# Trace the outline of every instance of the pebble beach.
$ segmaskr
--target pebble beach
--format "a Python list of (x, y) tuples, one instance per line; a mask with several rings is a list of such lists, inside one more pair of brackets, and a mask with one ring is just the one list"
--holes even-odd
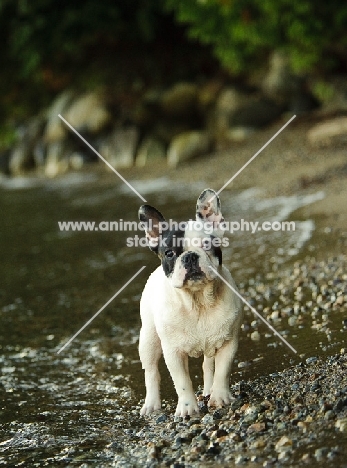
[[(124, 429), (124, 444), (109, 443), (108, 450), (113, 453), (113, 466), (122, 467), (138, 466), (203, 467), (240, 465), (249, 467), (264, 466), (324, 466), (347, 467), (347, 351), (344, 338), (347, 331), (347, 290), (346, 257), (340, 255), (325, 262), (307, 259), (303, 262), (298, 262), (267, 285), (261, 281), (252, 283), (252, 288), (246, 287), (244, 293), (248, 300), (259, 295), (276, 295), (280, 292), (279, 300), (263, 311), (270, 322), (286, 322), (286, 327), (282, 334), (290, 337), (292, 332), (286, 330), (303, 324), (314, 333), (321, 333), (329, 337), (326, 342), (334, 342), (335, 354), (320, 357), (300, 355), (300, 361), (278, 372), (233, 384), (231, 388), (233, 399), (229, 407), (219, 408), (207, 408), (208, 399), (197, 392), (200, 410), (199, 417), (174, 418), (175, 401), (164, 402), (163, 410), (133, 421), (141, 406), (133, 406), (130, 426)], [(251, 340), (255, 338), (258, 325), (248, 310), (243, 331)]]

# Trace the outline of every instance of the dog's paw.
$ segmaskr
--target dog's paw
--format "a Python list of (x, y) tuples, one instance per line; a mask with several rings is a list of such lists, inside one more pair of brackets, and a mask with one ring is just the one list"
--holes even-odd
[(209, 407), (215, 407), (226, 406), (230, 404), (232, 396), (229, 390), (230, 389), (218, 389), (220, 390), (212, 391), (208, 404)]
[(176, 409), (175, 416), (184, 417), (188, 415), (190, 416), (194, 414), (199, 414), (199, 410), (195, 396), (193, 396), (189, 398), (180, 398), (177, 405)]
[(161, 408), (161, 404), (160, 400), (156, 400), (158, 401), (145, 401), (145, 402), (140, 411), (140, 415), (142, 416), (147, 415), (157, 410), (160, 410)]

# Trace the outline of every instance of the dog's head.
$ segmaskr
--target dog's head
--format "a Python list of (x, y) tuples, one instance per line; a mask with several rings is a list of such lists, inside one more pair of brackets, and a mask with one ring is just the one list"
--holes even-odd
[(183, 223), (166, 222), (162, 214), (150, 205), (142, 205), (139, 211), (139, 218), (145, 229), (149, 247), (153, 251), (159, 256), (165, 274), (174, 288), (187, 288), (193, 290), (199, 289), (205, 284), (215, 279), (216, 275), (210, 267), (217, 269), (222, 264), (223, 226), (224, 220), (221, 211), (220, 199), (213, 189), (205, 189), (198, 198), (196, 208), (196, 220)]

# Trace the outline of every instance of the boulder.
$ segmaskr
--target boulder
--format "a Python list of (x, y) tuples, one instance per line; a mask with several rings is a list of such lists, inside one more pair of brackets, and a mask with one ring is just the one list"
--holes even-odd
[(321, 101), (325, 110), (333, 112), (346, 111), (347, 109), (347, 74), (342, 74), (340, 75), (335, 75), (328, 77), (323, 83), (322, 81), (314, 83), (314, 88), (316, 89), (316, 93)]
[(176, 84), (171, 88), (162, 94), (160, 105), (163, 115), (169, 118), (181, 118), (186, 119), (197, 113), (198, 93), (198, 89), (196, 85), (192, 83), (181, 82)]
[(229, 123), (230, 127), (248, 127), (259, 128), (267, 125), (271, 123), (279, 117), (280, 117), (283, 112), (284, 108), (273, 100), (263, 96), (256, 95), (252, 96), (249, 96), (248, 102), (246, 102), (232, 115), (230, 117)]
[(347, 142), (347, 117), (336, 117), (336, 118), (328, 120), (324, 122), (316, 124), (309, 130), (307, 134), (307, 138), (309, 142), (312, 146), (326, 146), (331, 144), (338, 145), (345, 145)]
[(298, 83), (297, 78), (293, 73), (290, 64), (289, 56), (283, 51), (277, 50), (271, 54), (269, 61), (269, 69), (261, 84), (261, 88), (264, 94), (271, 98), (284, 104), (287, 104), (291, 99), (293, 92), (298, 91)]
[(283, 51), (276, 50), (270, 57), (268, 72), (261, 82), (261, 89), (264, 95), (278, 104), (280, 104), (283, 110), (287, 110), (295, 114), (302, 114), (311, 111), (319, 106), (319, 102), (312, 94), (307, 85), (306, 77), (295, 74), (292, 69), (288, 55)]
[(72, 153), (69, 158), (69, 166), (74, 170), (80, 170), (85, 165), (86, 161), (86, 157), (80, 152), (76, 151)]
[(99, 151), (102, 156), (115, 168), (124, 168), (133, 166), (135, 158), (139, 137), (139, 131), (135, 126), (122, 128), (116, 127), (113, 131), (100, 146)]
[(55, 141), (57, 142), (50, 143), (47, 147), (47, 153), (45, 162), (44, 173), (47, 177), (53, 178), (68, 171), (69, 167), (69, 155), (71, 152), (64, 141)]
[(170, 144), (168, 151), (167, 157), (168, 165), (171, 167), (176, 167), (181, 162), (189, 160), (206, 153), (210, 150), (211, 142), (206, 132), (192, 131), (190, 132), (185, 132), (176, 136)]
[(161, 120), (159, 118), (157, 124), (152, 128), (151, 134), (156, 138), (162, 141), (167, 145), (171, 142), (173, 138), (182, 133), (190, 131), (196, 129), (192, 125), (186, 122), (182, 121), (171, 121)]
[(264, 126), (272, 122), (282, 114), (283, 110), (283, 106), (269, 98), (257, 93), (250, 93), (231, 87), (223, 90), (218, 97), (215, 108), (209, 117), (208, 124), (210, 133), (218, 139), (226, 137), (231, 127), (258, 128)]
[(223, 82), (218, 79), (213, 79), (208, 81), (201, 86), (198, 91), (198, 103), (199, 109), (203, 112), (215, 103), (217, 99), (219, 94), (223, 87)]
[(65, 113), (68, 107), (71, 103), (74, 97), (74, 93), (70, 90), (66, 90), (57, 96), (48, 110), (46, 116), (47, 122), (43, 136), (44, 142), (48, 144), (64, 139), (66, 135), (69, 130), (59, 117), (59, 114), (66, 118)]
[(159, 140), (152, 137), (146, 137), (143, 141), (139, 147), (136, 157), (135, 163), (137, 167), (143, 167), (147, 165), (151, 165), (156, 164), (156, 162), (164, 161), (166, 156), (166, 152), (164, 143)]
[(160, 104), (162, 93), (159, 89), (149, 89), (142, 97), (142, 98), (135, 108), (132, 118), (133, 122), (139, 126), (143, 128), (149, 128), (153, 126), (157, 120), (161, 112), (160, 109)]
[(9, 169), (10, 153), (11, 155), (10, 150), (7, 149), (7, 150), (0, 151), (0, 174), (5, 174), (5, 175), (9, 174)]
[(18, 143), (15, 146), (10, 155), (9, 164), (9, 171), (11, 175), (16, 176), (22, 175), (22, 174), (35, 167), (35, 162), (33, 153), (36, 146), (42, 133), (43, 125), (43, 117), (35, 117), (29, 121), (28, 125), (22, 128), (20, 134)]
[(76, 98), (70, 105), (63, 116), (71, 126), (79, 132), (84, 132), (86, 131), (92, 134), (100, 133), (111, 121), (111, 115), (106, 106), (106, 102), (102, 94), (94, 92), (95, 93), (87, 93)]

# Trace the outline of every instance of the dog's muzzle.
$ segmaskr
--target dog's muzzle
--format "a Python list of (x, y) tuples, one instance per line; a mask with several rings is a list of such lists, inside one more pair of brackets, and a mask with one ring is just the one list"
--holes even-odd
[(199, 256), (197, 253), (193, 252), (186, 252), (181, 258), (182, 264), (186, 271), (185, 279), (188, 280), (198, 280), (204, 278), (205, 276), (204, 272), (201, 269), (199, 265)]

